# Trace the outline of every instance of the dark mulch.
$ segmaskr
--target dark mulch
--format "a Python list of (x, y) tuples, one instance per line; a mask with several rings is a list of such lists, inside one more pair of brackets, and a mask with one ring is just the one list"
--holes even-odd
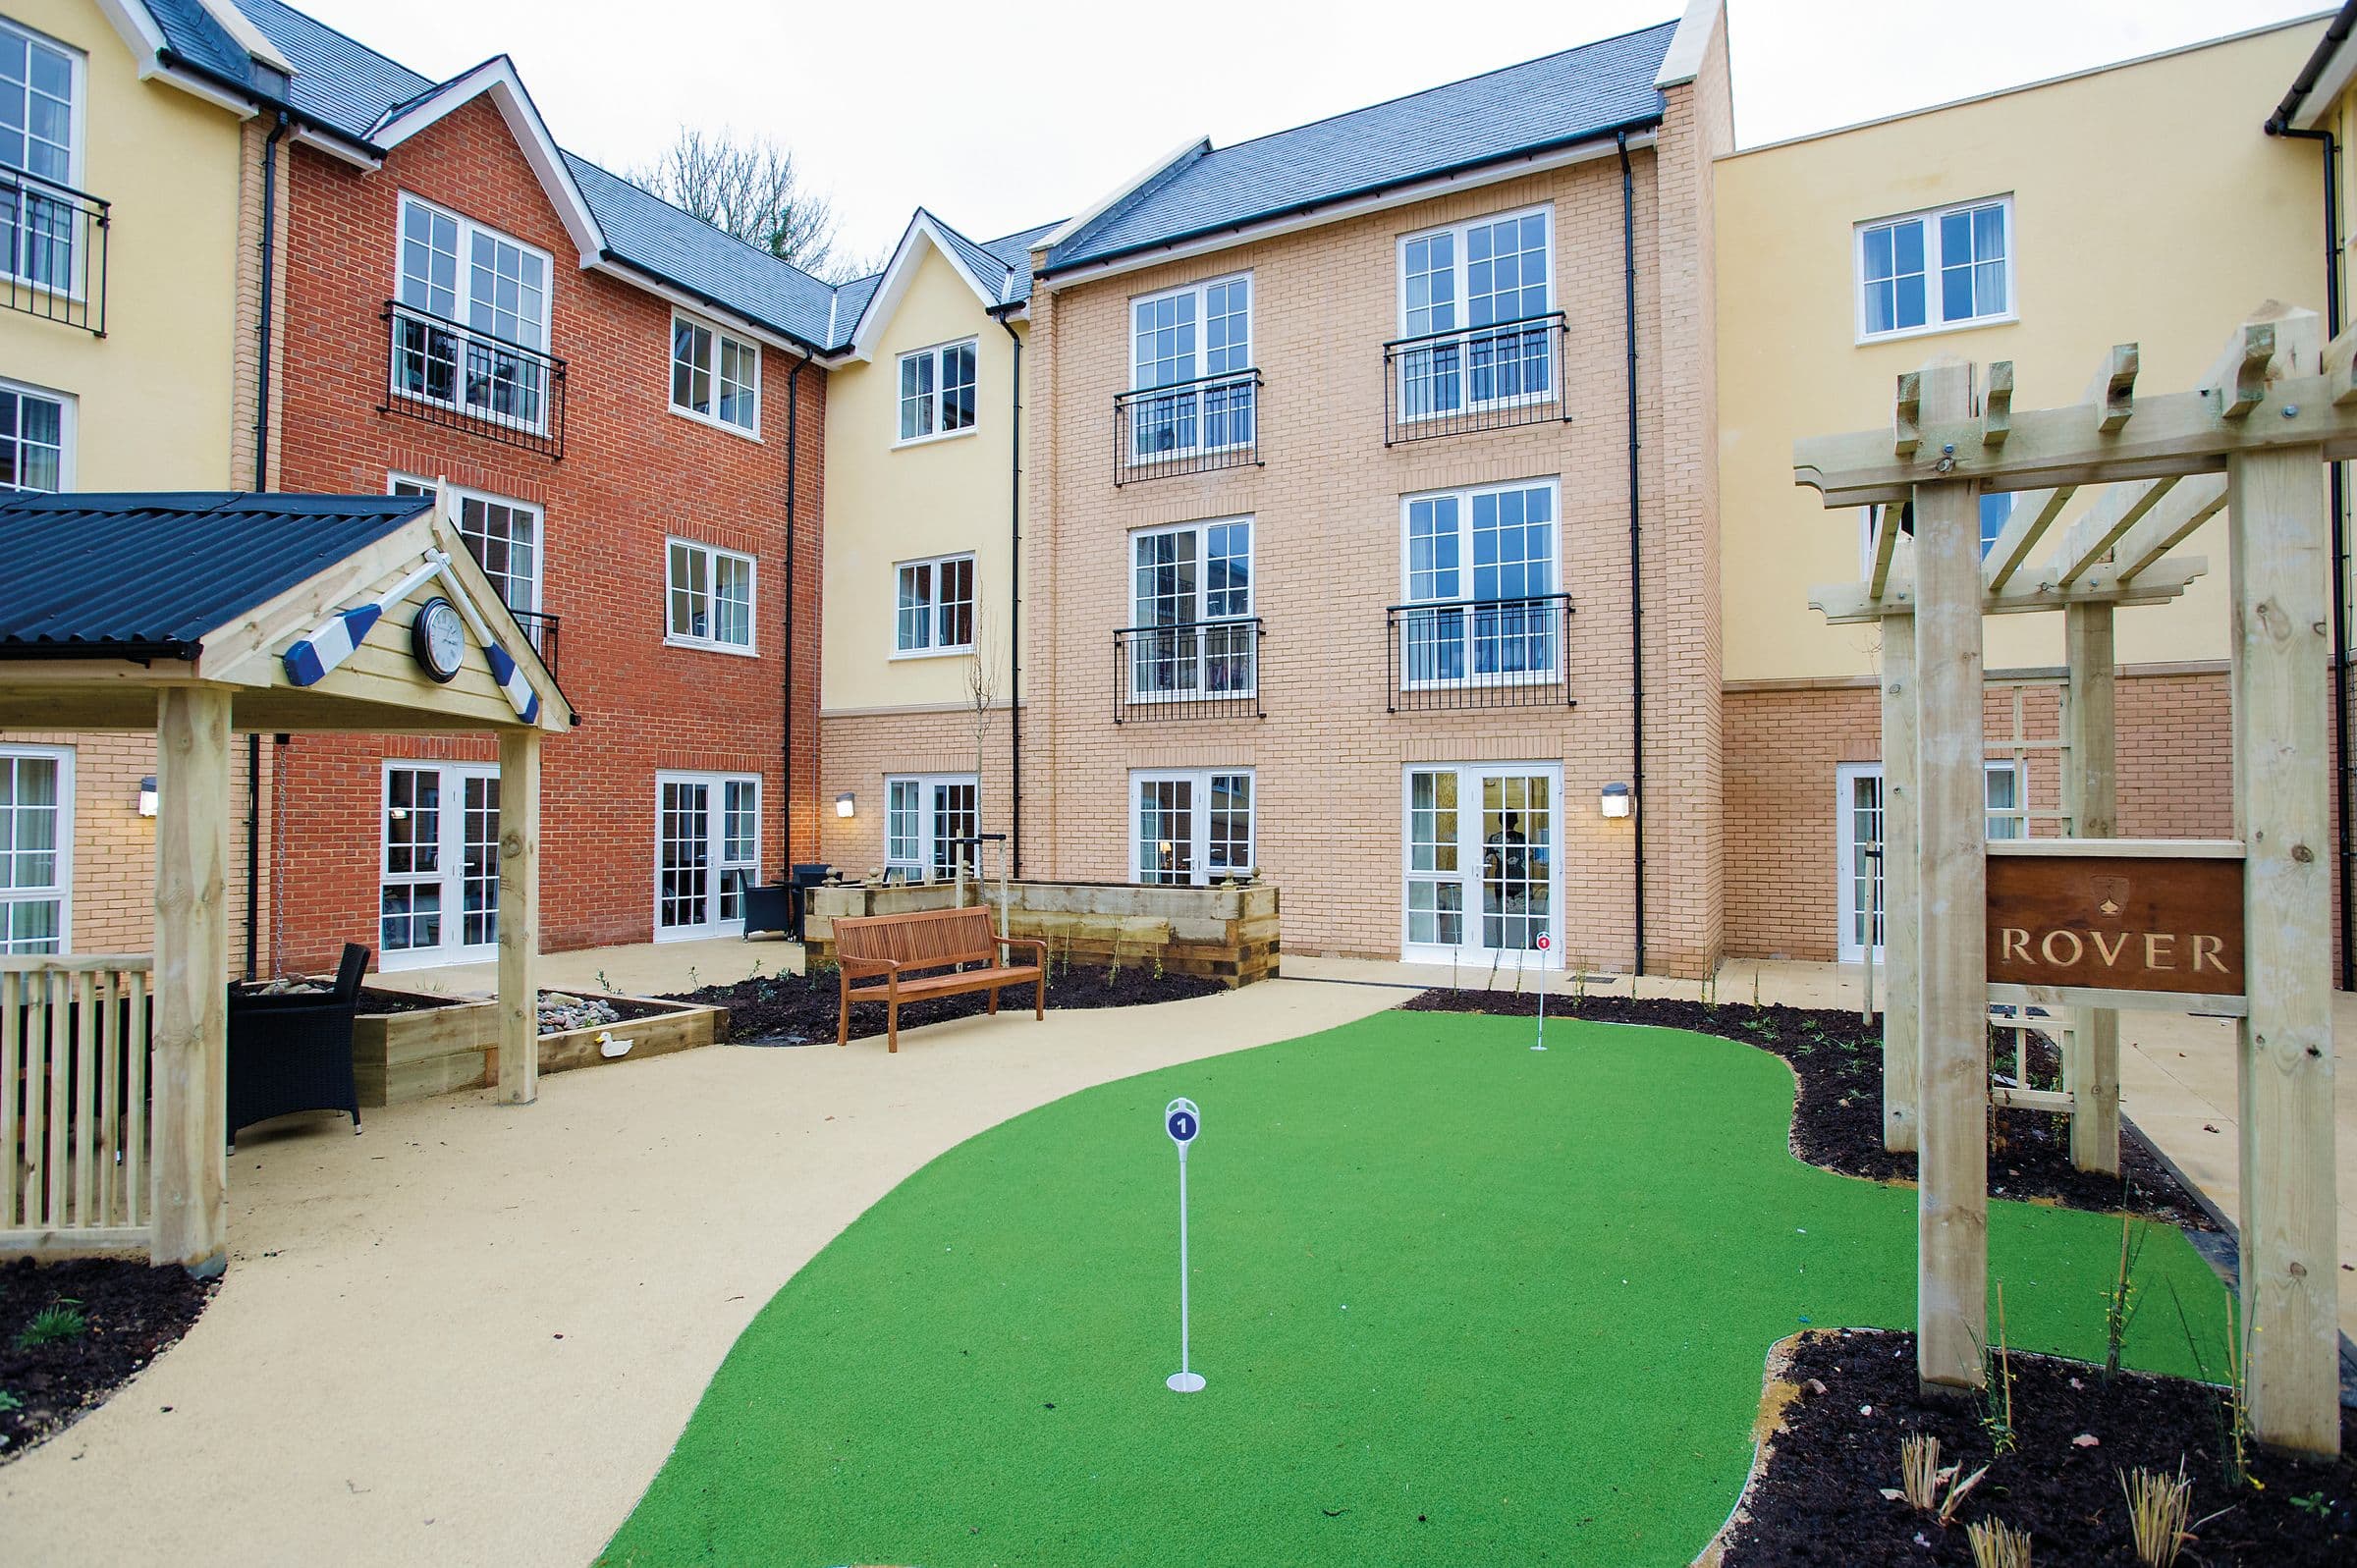
[[(85, 1259), (42, 1264), (24, 1259), (0, 1265), (0, 1464), (81, 1418), (186, 1332), (209, 1301), (214, 1282), (193, 1280), (179, 1267), (153, 1268), (140, 1260)], [(77, 1304), (87, 1324), (81, 1334), (44, 1345), (21, 1345), (19, 1336), (41, 1310), (59, 1304)]]
[[(728, 1008), (731, 1042), (754, 1045), (801, 1045), (835, 1041), (838, 1026), (839, 985), (834, 969), (811, 976), (781, 975), (705, 988), (667, 999)], [(1157, 972), (1150, 966), (1125, 965), (1118, 971), (1089, 968), (1057, 971), (1048, 983), (1046, 1004), (1051, 1010), (1122, 1007), (1209, 996), (1226, 989), (1217, 979)], [(904, 1029), (986, 1012), (987, 996), (979, 992), (903, 1004), (900, 1021)], [(852, 1009), (852, 1038), (880, 1035), (886, 1026), (882, 1003), (859, 1002)], [(1001, 1014), (1029, 1011), (1033, 988), (1026, 984), (1007, 988), (1002, 997)]]
[[(1797, 1157), (1825, 1168), (1869, 1179), (1914, 1181), (1918, 1158), (1883, 1148), (1881, 1021), (1863, 1022), (1853, 1011), (1660, 999), (1549, 996), (1549, 1014), (1594, 1021), (1672, 1027), (1734, 1040), (1776, 1054), (1793, 1067), (1799, 1085), (1791, 1143)], [(2124, 1210), (2199, 1230), (2217, 1227), (2134, 1128), (2123, 1125), (2120, 1177), (2079, 1171), (2068, 1160), (2068, 1117), (2044, 1111), (1992, 1109), (1989, 1190), (1996, 1195), (2107, 1213)], [(1538, 1007), (1535, 993), (1427, 990), (1403, 1004), (1408, 1009), (1534, 1016)], [(2030, 1054), (2030, 1087), (2059, 1087), (2059, 1063), (2052, 1047), (2035, 1037)], [(2012, 1061), (2012, 1031), (1993, 1032), (1992, 1054), (2001, 1070)]]
[[(1919, 1392), (1912, 1333), (1854, 1331), (1823, 1335), (1797, 1345), (1788, 1379), (1798, 1389), (1731, 1535), (1724, 1568), (1865, 1567), (1973, 1564), (1965, 1524), (1991, 1515), (2030, 1535), (2036, 1565), (2135, 1564), (2118, 1472), (2139, 1467), (2175, 1474), (2181, 1461), (2194, 1489), (2191, 1513), (2197, 1538), (2179, 1560), (2191, 1567), (2307, 1568), (2357, 1563), (2357, 1415), (2343, 1412), (2343, 1458), (2329, 1467), (2256, 1455), (2250, 1469), (2260, 1487), (2231, 1485), (2220, 1455), (2226, 1433), (2220, 1390), (2201, 1383), (2123, 1373), (2107, 1382), (2092, 1365), (2027, 1355), (2012, 1356), (2014, 1449), (1997, 1458), (1977, 1401), (1925, 1400)], [(1900, 1440), (1914, 1431), (1940, 1437), (1943, 1465), (1961, 1464), (1959, 1478), (1990, 1465), (1946, 1531), (1928, 1514), (1881, 1492), (1900, 1485)]]
[(473, 1003), (482, 999), (454, 996), (443, 998), (363, 988), (359, 995), (359, 1012), (366, 1014), (391, 1014), (429, 1010)]

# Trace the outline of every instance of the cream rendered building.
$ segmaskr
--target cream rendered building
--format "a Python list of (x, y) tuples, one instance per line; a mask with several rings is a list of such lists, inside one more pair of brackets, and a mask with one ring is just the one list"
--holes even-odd
[[(228, 79), (285, 81), (285, 62), (228, 0), (153, 9), (137, 0), (0, 0), (0, 207), (17, 218), (0, 258), (0, 487), (21, 490), (217, 490), (253, 488), (261, 152), (267, 124), (254, 97)], [(0, 858), (0, 951), (146, 951), (150, 946), (153, 825), (138, 814), (141, 781), (155, 771), (151, 735), (0, 732), (0, 842), (54, 846), (54, 853)], [(233, 948), (247, 932), (247, 814), (234, 827)], [(239, 747), (235, 787), (241, 808), (267, 790), (248, 791), (247, 750)]]
[[(1938, 354), (2015, 363), (2017, 407), (2074, 404), (2111, 344), (2138, 342), (2144, 385), (2191, 386), (2246, 309), (2269, 297), (2323, 308), (2321, 206), (2314, 159), (2261, 134), (2261, 124), (2324, 30), (2311, 19), (1719, 159), (1719, 426), (1725, 622), (1727, 950), (1809, 959), (1854, 958), (1870, 934), (1880, 795), (1877, 628), (1830, 625), (1808, 605), (1812, 587), (1860, 579), (1862, 521), (1791, 483), (1792, 443), (1800, 437), (1889, 424), (1895, 376)], [(2182, 550), (2207, 557), (2211, 569), (2174, 605), (2126, 611), (2117, 622), (2121, 833), (2187, 838), (2228, 831), (2230, 800), (2222, 524), (2212, 522)], [(2045, 832), (2060, 803), (2052, 753), (2006, 743), (2056, 734), (2062, 618), (2024, 614), (1986, 621), (1986, 668), (2021, 680), (1989, 704), (1992, 833)], [(1989, 498), (1983, 536), (2001, 526), (2004, 498)]]
[(843, 287), (839, 309), (857, 311), (847, 357), (831, 363), (826, 451), (827, 540), (822, 573), (821, 779), (822, 858), (850, 876), (917, 877), (952, 864), (956, 839), (985, 833), (1010, 836), (978, 858), (989, 874), (1020, 852), (1018, 803), (1021, 606), (1016, 548), (1021, 522), (1020, 457), (1023, 433), (1017, 387), (1030, 283), (1027, 249), (1044, 229), (978, 245), (920, 209), (880, 276)]

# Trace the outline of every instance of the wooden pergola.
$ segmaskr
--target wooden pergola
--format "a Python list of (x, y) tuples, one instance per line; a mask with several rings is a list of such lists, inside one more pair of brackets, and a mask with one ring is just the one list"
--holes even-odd
[[(2011, 364), (1937, 359), (1899, 379), (1891, 428), (1797, 442), (1794, 480), (1820, 491), (1828, 508), (1880, 508), (1868, 579), (1811, 596), (1832, 621), (1881, 622), (1884, 668), (1887, 1143), (1919, 1150), (1919, 1373), (1927, 1386), (1981, 1387), (1987, 1343), (1988, 1028), (1992, 1003), (2078, 1010), (2066, 1035), (2065, 1090), (2044, 1107), (2071, 1112), (2073, 1157), (2084, 1168), (2118, 1169), (2116, 1008), (2142, 1006), (2238, 1014), (2241, 1133), (2240, 1272), (2249, 1409), (2257, 1437), (2284, 1449), (2331, 1455), (2339, 1446), (2330, 965), (2330, 524), (2325, 463), (2357, 456), (2357, 394), (2349, 336), (2325, 345), (2315, 313), (2268, 303), (2252, 313), (2194, 390), (2139, 399), (2135, 345), (2112, 349), (2078, 406), (2015, 410)], [(2170, 553), (2221, 512), (2229, 535), (2235, 838), (2225, 841), (2120, 840), (2115, 835), (2113, 613), (2177, 597), (2207, 564)], [(2066, 619), (2064, 790), (2071, 837), (1991, 844), (1986, 838), (1983, 616), (2059, 610)], [(1983, 557), (1978, 501), (1984, 490), (2016, 495), (2008, 524)], [(2217, 905), (2220, 889), (2241, 894), (2230, 932), (2208, 932), (2183, 911)], [(2121, 922), (2169, 911), (2190, 929), (2133, 931)], [(2129, 972), (2093, 984), (2090, 951)], [(1992, 972), (2033, 974), (2044, 964), (2057, 981), (1992, 981)], [(2100, 488), (2091, 505), (2060, 527), (2074, 494)]]
[[(0, 957), (0, 1254), (115, 1251), (144, 1243), (153, 1262), (216, 1272), (226, 1259), (226, 1060), (232, 734), (237, 731), (496, 735), (501, 786), (499, 888), (500, 1099), (521, 1105), (536, 1098), (540, 737), (575, 724), (573, 709), (462, 539), (452, 492), (432, 496), (82, 495), (16, 499), (0, 514), (19, 587), (0, 587), (0, 729), (154, 731), (158, 739), (153, 955)], [(445, 680), (427, 667), (412, 624), (426, 612), (458, 665)], [(36, 587), (59, 579), (83, 585), (84, 599)], [(137, 611), (106, 605), (110, 590)]]

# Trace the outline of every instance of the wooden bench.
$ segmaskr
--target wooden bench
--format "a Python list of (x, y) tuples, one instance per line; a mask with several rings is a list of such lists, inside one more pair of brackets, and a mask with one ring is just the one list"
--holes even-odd
[[(999, 938), (987, 908), (974, 907), (835, 919), (833, 927), (841, 989), (839, 1046), (848, 1045), (853, 1001), (884, 1001), (888, 1007), (888, 1050), (896, 1054), (899, 1010), (904, 1001), (981, 991), (989, 993), (989, 1013), (996, 1015), (1003, 987), (1029, 982), (1035, 984), (1035, 1017), (1044, 1019), (1046, 946), (1041, 940)], [(1037, 961), (1021, 965), (1001, 962), (1000, 947), (1034, 949)], [(852, 981), (881, 975), (883, 983), (854, 986)]]

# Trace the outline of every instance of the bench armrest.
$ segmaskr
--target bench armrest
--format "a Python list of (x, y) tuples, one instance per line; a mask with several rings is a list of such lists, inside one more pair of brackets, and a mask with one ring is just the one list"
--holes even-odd
[(1048, 945), (1042, 939), (1023, 939), (1009, 937), (1000, 937), (995, 940), (1002, 946), (1009, 949), (1019, 947), (1032, 949), (1036, 955), (1036, 964), (1044, 971), (1047, 966)]
[(898, 960), (851, 956), (838, 956), (839, 972), (846, 984), (855, 976), (879, 975), (895, 976), (903, 966)]

